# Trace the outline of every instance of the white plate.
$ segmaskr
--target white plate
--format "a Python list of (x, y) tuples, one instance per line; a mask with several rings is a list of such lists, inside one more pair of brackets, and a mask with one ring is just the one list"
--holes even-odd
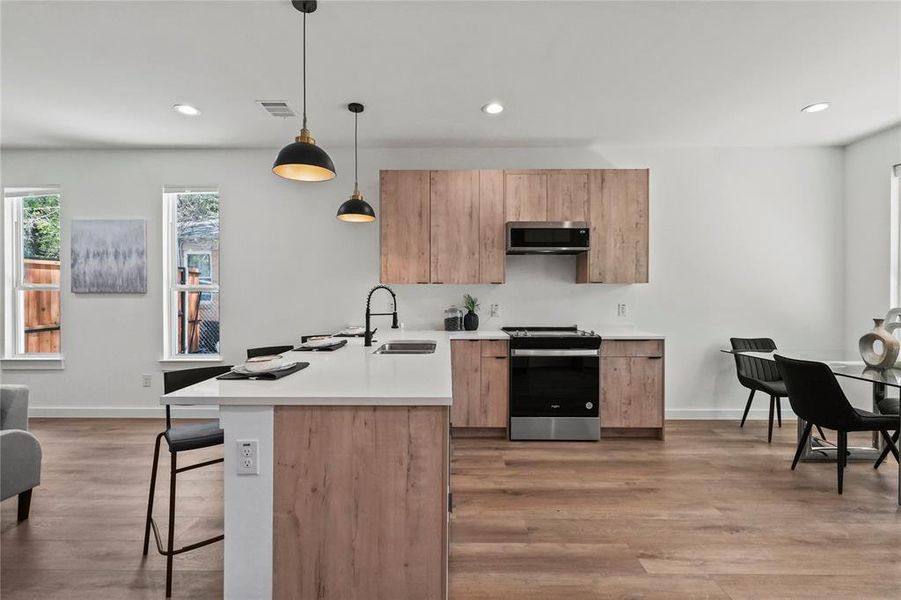
[(232, 372), (238, 373), (244, 375), (255, 375), (276, 372), (290, 368), (296, 365), (296, 362), (287, 363), (282, 362), (265, 369), (260, 369), (259, 367), (248, 369), (245, 364), (237, 365), (232, 368)]

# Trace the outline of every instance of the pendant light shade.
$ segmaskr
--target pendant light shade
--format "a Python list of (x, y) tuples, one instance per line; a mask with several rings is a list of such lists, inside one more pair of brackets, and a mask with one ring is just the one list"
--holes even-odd
[(279, 152), (272, 169), (273, 173), (287, 179), (302, 181), (324, 181), (332, 179), (337, 175), (333, 162), (327, 153), (317, 145), (307, 126), (306, 101), (306, 15), (315, 11), (318, 3), (314, 0), (292, 0), (293, 6), (303, 14), (303, 121), (302, 130), (293, 143), (287, 145)]
[(373, 208), (364, 200), (358, 186), (357, 151), (358, 146), (357, 137), (357, 120), (359, 113), (363, 112), (364, 106), (359, 103), (349, 103), (348, 110), (354, 114), (354, 171), (355, 179), (354, 190), (349, 200), (345, 201), (339, 208), (336, 215), (337, 219), (348, 222), (373, 222), (376, 218)]

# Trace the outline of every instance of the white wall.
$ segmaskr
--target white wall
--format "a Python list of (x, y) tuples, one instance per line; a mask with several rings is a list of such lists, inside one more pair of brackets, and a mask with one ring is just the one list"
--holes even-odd
[[(897, 251), (892, 245), (891, 190), (892, 166), (901, 162), (901, 127), (896, 127), (861, 140), (846, 147), (844, 159), (844, 224), (845, 300), (844, 326), (846, 354), (851, 359), (859, 359), (857, 345), (859, 338), (873, 326), (872, 318), (883, 317), (891, 306), (892, 292), (890, 283), (892, 254)], [(860, 405), (865, 405), (869, 392), (865, 383), (851, 386)]]
[(893, 165), (901, 162), (901, 127), (897, 127), (846, 146), (844, 164), (845, 227), (844, 246), (846, 276), (845, 299), (845, 313), (846, 345), (852, 354), (856, 352), (858, 338), (872, 326), (872, 318), (884, 316), (890, 305), (892, 292), (890, 288), (891, 269), (890, 264), (892, 253), (898, 251), (891, 247), (891, 182)]
[[(733, 335), (771, 335), (784, 348), (839, 353), (843, 344), (842, 150), (829, 148), (759, 149), (573, 149), (561, 148), (361, 149), (361, 188), (378, 213), (378, 168), (649, 167), (651, 171), (651, 232), (650, 283), (642, 285), (575, 285), (573, 257), (509, 257), (506, 285), (397, 286), (401, 320), (408, 326), (441, 326), (442, 310), (468, 291), (478, 296), (483, 304), (500, 303), (501, 319), (483, 319), (483, 329), (508, 324), (578, 324), (586, 326), (617, 322), (616, 304), (628, 303), (628, 322), (667, 335), (667, 406), (670, 416), (738, 416), (745, 400), (729, 357), (718, 352)], [(246, 347), (296, 341), (301, 333), (320, 332), (362, 321), (365, 292), (379, 280), (378, 227), (336, 222), (333, 212), (352, 190), (352, 155), (348, 149), (330, 149), (342, 175), (331, 183), (303, 184), (282, 180), (269, 173), (276, 150), (49, 151), (4, 151), (2, 185), (60, 184), (63, 192), (62, 344), (67, 368), (56, 372), (3, 371), (3, 382), (25, 382), (32, 387), (33, 405), (40, 409), (96, 409), (103, 414), (148, 414), (160, 395), (161, 309), (161, 187), (169, 184), (218, 184), (221, 190), (222, 264), (222, 339), (226, 361), (239, 362)], [(67, 225), (73, 218), (147, 218), (149, 292), (142, 296), (90, 296), (69, 294)], [(153, 389), (140, 388), (141, 373), (155, 373)]]

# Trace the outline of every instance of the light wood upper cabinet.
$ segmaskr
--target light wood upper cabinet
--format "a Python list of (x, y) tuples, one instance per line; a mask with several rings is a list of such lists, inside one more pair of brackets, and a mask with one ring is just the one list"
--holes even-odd
[(385, 283), (428, 283), (430, 279), (430, 183), (428, 171), (380, 171), (380, 207), (381, 265), (380, 282)]
[(664, 344), (663, 340), (641, 340), (637, 341), (603, 341), (601, 348), (601, 386), (602, 396), (600, 404), (602, 428), (651, 429), (658, 431), (658, 437), (662, 437), (664, 422), (664, 363), (663, 358)]
[(506, 257), (505, 226), (504, 171), (494, 170), (484, 170), (479, 172), (479, 283), (503, 283), (505, 279), (505, 261)]
[(542, 171), (504, 171), (504, 177), (505, 211), (506, 221), (546, 221), (548, 212), (547, 193), (547, 173)]
[(607, 283), (644, 283), (648, 282), (649, 222), (648, 169), (609, 169), (591, 171), (589, 175), (589, 220), (591, 224), (591, 251), (579, 259), (577, 278), (578, 282)]
[(479, 171), (431, 171), (431, 283), (470, 283), (479, 281), (479, 256), (480, 252), (479, 225)]
[(575, 170), (548, 171), (547, 178), (547, 221), (589, 221), (589, 171)]
[(382, 171), (381, 176), (381, 282), (386, 283), (503, 283), (505, 279), (505, 224), (509, 221), (589, 221), (591, 229), (591, 250), (577, 257), (576, 281), (580, 283), (644, 283), (648, 281), (649, 220), (648, 169), (605, 169), (601, 170), (582, 170)]

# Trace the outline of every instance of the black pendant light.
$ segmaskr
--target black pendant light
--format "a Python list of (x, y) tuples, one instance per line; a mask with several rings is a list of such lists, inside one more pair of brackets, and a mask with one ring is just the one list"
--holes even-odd
[(337, 219), (348, 222), (371, 222), (375, 220), (375, 214), (373, 209), (363, 198), (358, 186), (357, 151), (357, 121), (359, 113), (363, 112), (364, 106), (359, 103), (349, 103), (348, 110), (354, 114), (354, 171), (355, 179), (354, 190), (349, 200), (345, 201), (339, 208), (337, 212)]
[(315, 144), (315, 140), (307, 128), (306, 99), (306, 15), (316, 10), (318, 3), (314, 0), (292, 0), (293, 7), (303, 13), (303, 120), (301, 134), (295, 138), (295, 142), (287, 145), (280, 151), (272, 169), (275, 174), (288, 179), (302, 181), (324, 181), (332, 179), (337, 175), (333, 162), (326, 152)]

